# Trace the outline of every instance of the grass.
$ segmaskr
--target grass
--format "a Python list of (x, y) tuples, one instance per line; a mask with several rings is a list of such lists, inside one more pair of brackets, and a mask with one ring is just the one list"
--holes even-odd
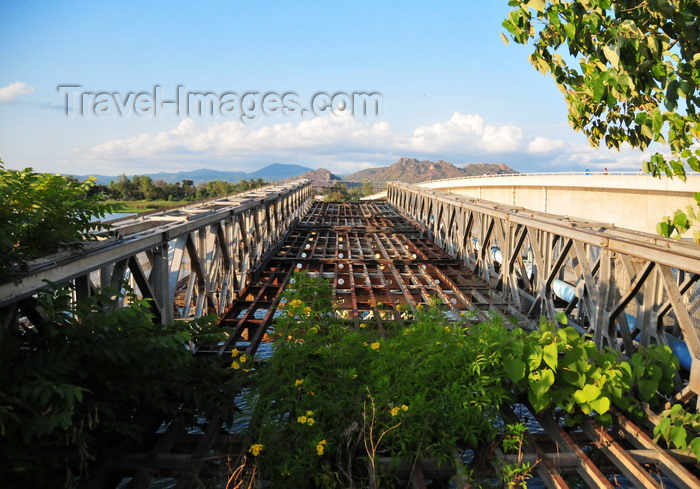
[(121, 200), (108, 200), (107, 203), (114, 204), (119, 204), (123, 207), (118, 212), (133, 213), (141, 213), (163, 208), (168, 208), (188, 203), (185, 201), (151, 200), (123, 201)]

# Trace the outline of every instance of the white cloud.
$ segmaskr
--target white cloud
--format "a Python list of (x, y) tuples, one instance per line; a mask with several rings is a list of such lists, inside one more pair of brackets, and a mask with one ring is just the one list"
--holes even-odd
[(521, 129), (515, 125), (493, 126), (487, 125), (481, 138), (481, 147), (487, 151), (492, 153), (513, 152), (519, 149), (523, 134)]
[(334, 172), (348, 173), (371, 167), (390, 165), (400, 156), (411, 156), (428, 159), (443, 159), (458, 164), (476, 161), (501, 161), (523, 171), (562, 171), (590, 169), (638, 170), (644, 155), (639, 151), (625, 146), (620, 151), (592, 148), (586, 144), (547, 137), (529, 129), (527, 138), (522, 128), (514, 125), (487, 124), (480, 115), (456, 113), (447, 120), (419, 127), (408, 133), (396, 132), (388, 122), (329, 116), (265, 125), (253, 125), (238, 121), (221, 122), (207, 125), (197, 120), (183, 119), (172, 129), (153, 134), (145, 133), (131, 138), (109, 141), (92, 148), (85, 156), (92, 161), (121, 166), (132, 165), (137, 171), (146, 165), (151, 169), (191, 168), (195, 165), (244, 169), (249, 171), (273, 162), (293, 163), (316, 168), (324, 167)]
[(480, 115), (466, 114), (455, 112), (449, 120), (432, 125), (418, 127), (413, 133), (408, 142), (408, 148), (421, 153), (430, 153), (442, 151), (458, 151), (495, 153), (516, 151), (523, 136), (520, 128), (513, 125), (505, 125), (499, 126), (486, 124)]
[(310, 155), (331, 160), (339, 171), (351, 171), (353, 166), (358, 169), (378, 165), (379, 156), (393, 158), (397, 155), (420, 155), (440, 157), (445, 154), (487, 155), (494, 153), (513, 152), (519, 148), (523, 135), (519, 126), (486, 124), (480, 115), (456, 113), (446, 121), (419, 127), (409, 134), (396, 132), (387, 121), (374, 122), (347, 117), (317, 117), (296, 123), (286, 122), (265, 126), (251, 125), (238, 121), (221, 122), (205, 126), (191, 119), (182, 120), (174, 129), (152, 135), (142, 134), (132, 138), (110, 141), (92, 148), (91, 155), (105, 160), (146, 159), (154, 160), (186, 155), (199, 154), (230, 161), (243, 161), (265, 155), (269, 161)]
[(546, 137), (538, 136), (528, 144), (528, 152), (534, 154), (548, 154), (552, 153), (556, 151), (560, 151), (566, 145), (566, 141), (551, 139)]
[(11, 103), (15, 101), (22, 95), (28, 94), (33, 92), (35, 88), (30, 86), (24, 82), (17, 81), (10, 84), (4, 87), (0, 88), (0, 104), (7, 104)]
[(565, 161), (574, 163), (580, 168), (586, 167), (592, 170), (601, 170), (605, 168), (609, 170), (622, 171), (637, 171), (641, 169), (642, 161), (649, 158), (653, 151), (648, 151), (644, 152), (638, 149), (625, 145), (618, 150), (606, 148), (595, 148), (588, 146), (579, 146), (571, 148), (565, 155)]

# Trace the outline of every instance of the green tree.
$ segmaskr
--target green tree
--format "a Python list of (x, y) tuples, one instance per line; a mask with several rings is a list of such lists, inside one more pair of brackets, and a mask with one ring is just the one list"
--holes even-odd
[[(529, 59), (538, 71), (551, 74), (564, 95), (569, 108), (569, 121), (573, 128), (584, 133), (592, 145), (597, 147), (602, 143), (611, 148), (619, 148), (623, 142), (645, 150), (653, 141), (667, 146), (673, 155), (668, 159), (658, 151), (643, 166), (644, 171), (655, 176), (663, 175), (685, 179), (686, 169), (700, 171), (700, 148), (696, 147), (700, 137), (700, 119), (698, 115), (700, 99), (700, 4), (697, 0), (509, 0), (513, 8), (503, 25), (515, 42), (523, 44), (533, 41), (533, 51)], [(700, 242), (700, 215), (691, 206), (686, 212), (677, 211), (673, 219), (667, 218), (658, 226), (661, 234), (678, 236), (694, 226), (694, 240)], [(700, 208), (700, 193), (696, 193), (696, 199)]]
[(347, 185), (336, 181), (334, 185), (326, 195), (325, 198), (326, 201), (345, 201), (349, 200), (349, 194)]
[(207, 188), (208, 196), (213, 197), (220, 197), (228, 195), (233, 193), (231, 189), (232, 185), (225, 181), (221, 180), (208, 181), (206, 188)]
[(118, 176), (116, 181), (112, 180), (109, 184), (110, 190), (119, 198), (123, 200), (129, 200), (134, 190), (134, 186), (127, 176), (124, 173)]
[(83, 182), (57, 175), (36, 173), (30, 168), (19, 171), (6, 170), (0, 160), (0, 280), (5, 280), (25, 267), (29, 260), (55, 252), (64, 247), (79, 247), (82, 241), (95, 239), (93, 231), (104, 226), (93, 221), (107, 213), (117, 211), (119, 206), (104, 204), (100, 194), (89, 195), (94, 185), (93, 177)]

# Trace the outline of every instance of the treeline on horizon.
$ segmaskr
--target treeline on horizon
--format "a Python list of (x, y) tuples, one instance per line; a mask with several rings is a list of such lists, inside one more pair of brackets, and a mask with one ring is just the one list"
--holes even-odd
[[(107, 185), (95, 184), (91, 190), (91, 194), (102, 194), (108, 199), (124, 201), (138, 201), (143, 200), (154, 201), (158, 200), (179, 201), (192, 201), (226, 196), (267, 185), (266, 181), (261, 178), (240, 181), (236, 183), (232, 183), (221, 180), (214, 180), (194, 185), (193, 180), (187, 179), (177, 182), (169, 183), (161, 179), (153, 180), (150, 176), (135, 175), (130, 178), (123, 174), (116, 179), (112, 181)], [(67, 177), (72, 180), (77, 180), (72, 177)]]

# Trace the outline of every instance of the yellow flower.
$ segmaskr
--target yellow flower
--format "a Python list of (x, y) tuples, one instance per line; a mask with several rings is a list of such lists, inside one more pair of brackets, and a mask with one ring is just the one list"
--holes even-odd
[(257, 456), (263, 449), (264, 445), (262, 444), (254, 444), (249, 448), (249, 452), (252, 453), (253, 456)]
[(306, 412), (307, 417), (308, 416), (312, 416), (313, 415), (313, 411), (310, 410)]
[(368, 326), (364, 323), (360, 323), (359, 327), (361, 328), (365, 328)]
[(239, 359), (241, 363), (245, 363), (247, 360), (247, 358), (245, 354), (243, 355), (241, 355)]
[(400, 409), (399, 407), (393, 407), (390, 412), (392, 417), (397, 415), (399, 413)]
[(401, 407), (401, 409), (404, 411), (406, 411), (410, 408), (406, 405), (404, 403)]
[(307, 420), (307, 424), (310, 426), (313, 426), (315, 422), (313, 418), (309, 417)]
[(310, 315), (311, 311), (311, 308), (307, 306), (307, 307), (304, 308), (304, 314), (306, 315)]
[(231, 365), (232, 368), (235, 369), (240, 369), (240, 365), (237, 361), (233, 361)]
[(439, 345), (442, 343), (440, 341), (436, 341), (435, 344), (435, 345)]
[(305, 416), (300, 416), (297, 418), (297, 422), (303, 424), (305, 424), (307, 421), (307, 417)]
[(238, 349), (234, 348), (232, 351), (232, 357), (236, 358), (239, 354), (240, 356), (240, 351)]
[(316, 447), (317, 455), (319, 456), (323, 455), (324, 451), (324, 445), (319, 443)]
[(293, 300), (288, 304), (292, 307), (298, 307), (302, 305), (304, 303), (300, 300), (297, 299)]
[(380, 344), (379, 342), (375, 342), (370, 345), (373, 350), (378, 350), (380, 348)]
[(303, 384), (304, 383), (304, 379), (296, 379), (295, 382), (295, 386), (299, 386)]
[(418, 304), (417, 307), (418, 310), (421, 310), (425, 307), (421, 304)]
[(396, 309), (396, 310), (400, 312), (402, 310), (402, 306), (401, 304), (397, 304)]

